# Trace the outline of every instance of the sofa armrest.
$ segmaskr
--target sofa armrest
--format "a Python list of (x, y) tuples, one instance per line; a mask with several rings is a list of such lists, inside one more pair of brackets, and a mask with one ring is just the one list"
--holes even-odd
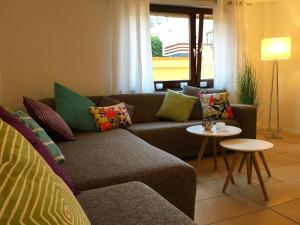
[(231, 105), (235, 118), (240, 124), (242, 131), (241, 137), (246, 138), (251, 138), (255, 139), (256, 137), (256, 133), (257, 115), (257, 111), (256, 107), (251, 105), (237, 104), (233, 104)]

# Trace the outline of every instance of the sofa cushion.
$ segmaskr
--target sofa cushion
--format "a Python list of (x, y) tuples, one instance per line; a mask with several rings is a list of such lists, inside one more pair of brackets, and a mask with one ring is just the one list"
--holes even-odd
[(121, 224), (126, 225), (155, 225), (159, 224), (170, 225), (196, 225), (193, 221), (145, 184), (138, 182), (132, 182), (128, 183), (122, 184), (82, 192), (77, 198), (87, 215), (93, 225), (108, 224), (113, 225), (117, 225)]
[(58, 165), (47, 148), (41, 141), (38, 137), (36, 137), (32, 130), (20, 122), (17, 117), (14, 116), (10, 113), (5, 110), (0, 106), (0, 119), (1, 119), (7, 123), (19, 132), (27, 139), (34, 148), (43, 158), (51, 168), (69, 187), (73, 192), (75, 192), (75, 188), (73, 183), (71, 179), (67, 176), (65, 174), (61, 168)]
[[(113, 98), (126, 103), (134, 106), (135, 108), (134, 112), (133, 117), (131, 117), (133, 123), (146, 122), (159, 121), (163, 120), (161, 119), (156, 117), (156, 114), (159, 110), (163, 102), (165, 95), (165, 93), (161, 92), (163, 93), (141, 94), (126, 94), (114, 95), (112, 96)], [(199, 104), (195, 104), (189, 118), (191, 120), (202, 119), (202, 108), (200, 102)]]
[[(160, 122), (142, 123), (134, 124), (130, 127), (126, 128), (131, 132), (149, 143), (154, 146), (168, 152), (181, 158), (191, 157), (197, 155), (199, 150), (202, 137), (188, 133), (186, 130), (187, 127), (195, 125), (199, 125), (203, 122), (199, 121), (178, 122), (166, 121), (158, 121)], [(227, 123), (225, 124), (239, 127), (240, 125), (238, 121), (234, 120), (218, 120)], [(210, 152), (210, 149), (207, 150)]]
[(35, 150), (29, 141), (20, 133), (2, 120), (0, 120), (0, 144), (1, 148), (0, 167), (0, 203), (1, 207), (0, 220), (0, 224), (44, 224), (59, 225), (63, 224), (86, 225), (91, 225), (87, 217), (71, 191), (61, 178), (55, 174), (44, 160)]
[(76, 187), (82, 191), (132, 181), (139, 181), (145, 183), (156, 191), (189, 216), (193, 218), (196, 186), (196, 176), (193, 168), (181, 160), (165, 152), (154, 147), (132, 134), (126, 130), (120, 128), (101, 133), (80, 133), (76, 134), (77, 141), (57, 143), (68, 160), (65, 164), (61, 165), (65, 172), (71, 177), (74, 182)]
[(98, 131), (106, 131), (115, 128), (125, 128), (131, 125), (132, 125), (132, 123), (129, 115), (126, 108), (125, 103), (122, 102), (115, 105), (103, 107), (90, 107), (90, 112), (96, 124)]
[[(115, 105), (120, 103), (122, 102), (118, 100), (108, 96), (103, 96), (97, 105), (97, 107), (102, 107)], [(131, 118), (132, 118), (134, 113), (135, 107), (132, 105), (127, 104), (125, 103), (126, 108), (128, 113), (130, 117)]]
[(156, 114), (157, 118), (158, 117), (169, 119), (175, 121), (187, 121), (189, 118), (193, 108), (198, 98), (194, 97), (185, 95), (175, 91), (169, 90), (168, 91), (165, 96), (164, 100), (159, 110)]
[(89, 112), (89, 107), (94, 107), (95, 103), (88, 98), (56, 82), (54, 83), (55, 101), (56, 110), (59, 114), (69, 126), (72, 129), (79, 131), (96, 131), (97, 129), (92, 117)]
[(206, 119), (233, 119), (234, 117), (232, 109), (230, 105), (228, 97), (230, 95), (226, 92), (222, 92), (224, 93), (204, 94), (202, 95), (200, 99), (202, 105), (203, 113), (203, 118)]
[(67, 141), (68, 140), (74, 140), (74, 136), (70, 128), (60, 116), (60, 115), (47, 105), (41, 102), (33, 100), (33, 99), (27, 97), (23, 97), (23, 103), (27, 110), (30, 116), (41, 126), (45, 129), (49, 136), (50, 136), (55, 139)]
[(20, 122), (30, 129), (35, 136), (43, 143), (51, 154), (52, 156), (59, 164), (65, 162), (65, 159), (63, 155), (58, 147), (48, 135), (43, 128), (42, 129), (36, 121), (35, 121), (28, 115), (22, 111), (18, 111), (13, 114), (19, 119)]

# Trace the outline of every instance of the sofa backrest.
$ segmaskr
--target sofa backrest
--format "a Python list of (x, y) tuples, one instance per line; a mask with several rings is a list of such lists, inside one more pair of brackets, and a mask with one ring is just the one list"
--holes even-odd
[[(132, 120), (134, 123), (145, 122), (150, 122), (162, 120), (162, 119), (156, 117), (156, 114), (159, 110), (162, 104), (164, 99), (165, 93), (153, 93), (149, 94), (126, 94), (114, 95), (110, 96), (128, 104), (135, 106), (135, 108)], [(200, 102), (196, 102), (199, 104), (195, 104), (190, 117), (190, 120), (198, 120), (202, 119), (202, 108)]]
[[(46, 98), (38, 100), (45, 104), (49, 106), (53, 109), (55, 110), (55, 103), (54, 98)], [(103, 96), (88, 96), (88, 98), (92, 101), (93, 101), (97, 106), (100, 101), (102, 97)]]
[[(132, 123), (146, 122), (150, 122), (163, 120), (164, 119), (156, 118), (156, 114), (159, 110), (162, 104), (164, 99), (165, 93), (153, 93), (149, 94), (126, 94), (112, 95), (111, 97), (116, 99), (127, 104), (133, 105), (135, 107), (132, 119)], [(190, 116), (190, 120), (198, 120), (202, 119), (202, 108), (200, 102), (197, 102), (194, 107)], [(41, 99), (40, 101), (46, 104), (55, 110), (55, 103), (53, 98), (47, 98), (45, 99)], [(103, 96), (88, 96), (88, 98), (95, 102), (97, 107), (100, 102)]]
[(128, 94), (112, 95), (111, 97), (115, 98), (121, 101), (131, 105), (135, 106), (135, 108), (132, 120), (134, 123), (143, 122), (148, 122), (157, 121), (160, 119), (155, 116), (156, 114), (159, 110), (164, 98), (165, 94), (163, 93), (152, 93), (150, 94)]

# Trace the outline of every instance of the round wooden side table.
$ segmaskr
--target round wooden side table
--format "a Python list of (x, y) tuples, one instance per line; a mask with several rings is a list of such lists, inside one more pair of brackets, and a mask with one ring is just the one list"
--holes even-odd
[[(211, 138), (213, 142), (214, 162), (214, 166), (216, 170), (217, 168), (217, 155), (216, 144), (217, 138), (235, 136), (235, 135), (239, 135), (242, 131), (240, 128), (226, 125), (224, 129), (225, 130), (218, 130), (215, 124), (210, 131), (206, 131), (202, 125), (195, 125), (197, 126), (192, 126), (187, 128), (186, 131), (195, 135), (203, 136), (203, 140), (198, 155), (196, 165), (196, 169), (202, 158), (208, 143), (210, 137)], [(225, 154), (225, 152), (222, 148), (222, 155), (227, 169), (229, 170), (229, 164)]]
[(223, 189), (223, 193), (225, 193), (230, 180), (232, 179), (234, 170), (236, 166), (240, 156), (242, 155), (242, 162), (246, 160), (247, 170), (247, 175), (248, 183), (251, 184), (252, 170), (252, 163), (254, 167), (259, 180), (262, 191), (266, 200), (269, 199), (267, 191), (261, 174), (259, 166), (257, 161), (256, 154), (259, 154), (267, 171), (269, 176), (271, 175), (265, 159), (263, 155), (263, 151), (269, 149), (273, 148), (273, 144), (269, 142), (261, 140), (253, 139), (231, 139), (227, 140), (223, 140), (220, 144), (223, 148), (231, 150), (237, 152), (232, 162), (229, 170), (228, 175), (225, 181)]

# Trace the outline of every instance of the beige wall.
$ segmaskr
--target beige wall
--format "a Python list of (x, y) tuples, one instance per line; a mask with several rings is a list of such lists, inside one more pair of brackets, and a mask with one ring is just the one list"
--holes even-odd
[(108, 32), (110, 19), (108, 15), (108, 0), (91, 0), (87, 1), (83, 0), (56, 0), (52, 1), (48, 0), (18, 0), (12, 1), (6, 0), (0, 2), (0, 60), (2, 56), (2, 62), (0, 68), (2, 72), (3, 96), (3, 102), (13, 107), (18, 107), (22, 105), (22, 95), (38, 98), (53, 96), (53, 82), (58, 81), (80, 92), (85, 95), (91, 95), (104, 94), (106, 91), (105, 86), (105, 77), (108, 71), (107, 61), (109, 49), (109, 37)]
[(256, 3), (248, 8), (248, 22), (249, 34), (248, 39), (249, 49), (249, 53), (255, 61), (255, 64), (261, 80), (261, 115), (259, 125), (264, 128), (267, 126), (267, 109), (269, 101), (269, 96), (272, 68), (272, 62), (260, 62), (260, 41), (263, 37), (292, 36), (292, 57), (288, 60), (279, 61), (280, 102), (281, 126), (283, 130), (289, 131), (300, 134), (300, 91), (300, 12), (300, 0), (279, 0), (271, 3)]

